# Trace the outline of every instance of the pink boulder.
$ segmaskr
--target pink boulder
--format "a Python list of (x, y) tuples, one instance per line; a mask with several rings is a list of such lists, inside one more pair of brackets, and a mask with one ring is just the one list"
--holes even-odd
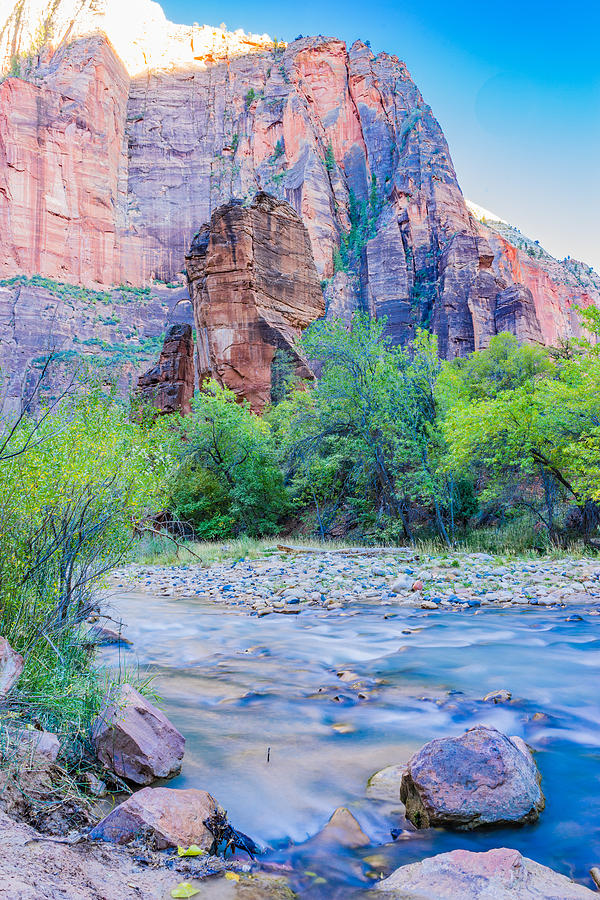
[(424, 589), (424, 585), (422, 581), (418, 580), (414, 582), (412, 586), (412, 590), (416, 592), (423, 591)]
[(33, 761), (36, 757), (41, 757), (50, 762), (55, 762), (60, 752), (60, 743), (57, 735), (51, 732), (41, 731), (34, 729), (11, 729), (10, 737), (17, 747), (17, 752), (19, 756), (28, 757)]
[(184, 753), (185, 739), (164, 714), (136, 691), (132, 686), (125, 684), (109, 700), (95, 721), (92, 731), (92, 738), (98, 760), (109, 770), (129, 781), (145, 785), (158, 778), (171, 777), (180, 771)]
[(427, 858), (419, 862), (400, 867), (387, 878), (376, 885), (375, 891), (385, 892), (385, 898), (403, 900), (479, 900), (486, 898), (497, 900), (530, 900), (535, 897), (550, 900), (591, 900), (598, 894), (547, 867), (522, 856), (516, 849), (499, 848), (483, 852), (457, 850)]
[(541, 777), (528, 746), (519, 738), (506, 736), (492, 727), (478, 726), (457, 737), (434, 740), (428, 743), (411, 758), (401, 781), (400, 798), (406, 806), (407, 817), (417, 828), (438, 827), (466, 830), (493, 825), (519, 825), (536, 821), (545, 803), (540, 786)]
[(7, 695), (18, 680), (22, 672), (24, 665), (24, 659), (20, 654), (13, 650), (9, 643), (4, 637), (0, 637), (0, 697)]
[(91, 839), (124, 844), (141, 837), (156, 849), (179, 846), (188, 847), (194, 844), (205, 850), (210, 848), (214, 838), (204, 824), (205, 820), (216, 812), (218, 807), (216, 800), (207, 792), (195, 789), (147, 788), (138, 791), (113, 810), (93, 828), (89, 835)]

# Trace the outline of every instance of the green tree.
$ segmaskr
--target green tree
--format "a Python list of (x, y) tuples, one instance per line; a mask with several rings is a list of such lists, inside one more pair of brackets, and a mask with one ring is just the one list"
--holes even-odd
[(269, 424), (253, 413), (246, 402), (238, 403), (235, 393), (211, 381), (193, 401), (193, 413), (182, 421), (181, 464), (171, 487), (171, 504), (174, 512), (194, 527), (198, 535), (206, 539), (219, 538), (241, 533), (257, 536), (276, 532), (280, 521), (287, 511), (288, 503), (281, 472), (277, 464)]
[(78, 735), (81, 740), (104, 689), (98, 674), (90, 664), (90, 650), (81, 627), (93, 608), (105, 574), (124, 558), (131, 545), (136, 524), (162, 507), (165, 476), (171, 463), (167, 438), (130, 420), (126, 405), (90, 381), (86, 387), (35, 415), (27, 407), (20, 416), (4, 418), (0, 425), (0, 632), (25, 658), (25, 668), (16, 689), (23, 710), (30, 709), (46, 727), (63, 731), (67, 745)]
[(549, 365), (544, 361), (524, 376), (507, 382), (510, 386), (503, 390), (489, 390), (496, 381), (485, 376), (470, 392), (472, 399), (463, 395), (449, 411), (444, 422), (444, 432), (449, 450), (447, 465), (456, 472), (478, 471), (486, 486), (483, 492), (483, 499), (498, 499), (512, 507), (526, 507), (543, 523), (551, 541), (561, 539), (561, 526), (557, 518), (561, 503), (569, 500), (581, 508), (583, 519), (588, 522), (598, 520), (593, 506), (600, 497), (600, 361), (594, 353), (585, 353), (569, 359), (561, 359)]
[(307, 357), (318, 360), (321, 372), (308, 409), (302, 409), (290, 431), (294, 436), (287, 446), (287, 457), (291, 470), (297, 469), (300, 461), (305, 470), (309, 461), (325, 457), (337, 459), (339, 470), (337, 479), (329, 469), (329, 481), (343, 489), (347, 496), (366, 490), (374, 492), (373, 505), (386, 520), (401, 522), (404, 536), (412, 540), (409, 508), (417, 502), (433, 506), (436, 527), (445, 540), (449, 540), (445, 522), (447, 485), (438, 472), (437, 458), (439, 454), (441, 436), (436, 426), (435, 385), (439, 370), (435, 339), (423, 332), (419, 333), (409, 352), (392, 346), (385, 334), (385, 323), (357, 313), (349, 329), (340, 321), (315, 323), (302, 338), (302, 350)]

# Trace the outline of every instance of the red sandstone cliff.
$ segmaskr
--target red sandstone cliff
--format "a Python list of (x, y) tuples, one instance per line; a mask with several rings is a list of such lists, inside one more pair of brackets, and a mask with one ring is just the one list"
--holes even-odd
[[(465, 205), (442, 131), (400, 60), (356, 42), (350, 49), (334, 38), (305, 38), (277, 48), (267, 38), (170, 24), (151, 0), (57, 0), (49, 12), (42, 0), (19, 0), (0, 29), (0, 58), (21, 75), (0, 83), (0, 276), (39, 274), (86, 286), (127, 284), (137, 286), (178, 277), (193, 236), (214, 211), (235, 197), (249, 202), (260, 189), (288, 202), (301, 217), (307, 229), (330, 314), (348, 315), (359, 307), (387, 317), (393, 338), (405, 342), (419, 324), (435, 330), (444, 356), (463, 354), (484, 345), (497, 330), (512, 329), (520, 338), (551, 343), (577, 329), (574, 304), (600, 303), (600, 281), (592, 276), (583, 282), (568, 268), (546, 258), (534, 259), (501, 233), (475, 220)], [(26, 54), (40, 28), (46, 44)]]
[(300, 218), (290, 205), (261, 192), (248, 207), (233, 203), (220, 207), (194, 239), (186, 261), (195, 318), (198, 348), (198, 372), (200, 380), (214, 378), (248, 400), (255, 411), (259, 411), (271, 400), (272, 364), (277, 350), (286, 351), (293, 363), (297, 378), (312, 378), (311, 370), (294, 345), (302, 330), (326, 311), (307, 231)]

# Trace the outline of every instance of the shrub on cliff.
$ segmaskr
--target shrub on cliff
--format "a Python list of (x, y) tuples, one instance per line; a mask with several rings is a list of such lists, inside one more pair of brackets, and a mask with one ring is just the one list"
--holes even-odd
[(253, 536), (275, 533), (289, 506), (281, 472), (277, 464), (270, 427), (267, 422), (254, 414), (247, 403), (238, 404), (235, 393), (212, 382), (193, 401), (193, 413), (182, 421), (183, 437), (180, 466), (171, 485), (171, 510), (184, 521), (192, 525), (198, 536), (204, 539), (217, 539), (243, 533)]

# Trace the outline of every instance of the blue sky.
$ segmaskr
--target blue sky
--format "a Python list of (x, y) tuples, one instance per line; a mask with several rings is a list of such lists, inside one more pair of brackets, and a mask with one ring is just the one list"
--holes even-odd
[(600, 273), (600, 70), (598, 42), (600, 26), (600, 4), (595, 0), (575, 0), (568, 4), (507, 0), (503, 3), (402, 0), (401, 4), (380, 0), (359, 3), (352, 0), (303, 0), (294, 4), (265, 0), (252, 4), (226, 0), (198, 3), (187, 0), (160, 0), (167, 17), (178, 23), (220, 24), (290, 40), (301, 34), (332, 34), (350, 43), (358, 37), (371, 42), (372, 50), (393, 52), (402, 58), (446, 133), (462, 189), (468, 198), (502, 216), (559, 257), (571, 255), (592, 264)]

